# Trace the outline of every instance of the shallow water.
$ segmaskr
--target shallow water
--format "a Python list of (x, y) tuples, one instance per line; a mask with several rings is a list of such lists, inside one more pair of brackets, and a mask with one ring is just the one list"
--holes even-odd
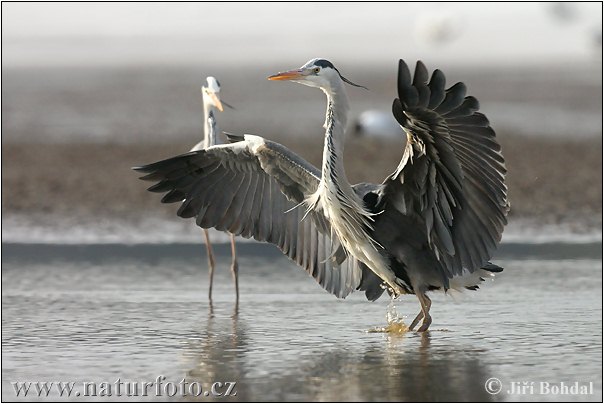
[[(493, 282), (488, 282), (477, 292), (469, 292), (457, 298), (433, 295), (433, 322), (430, 333), (383, 334), (366, 332), (386, 325), (387, 298), (368, 304), (359, 293), (339, 301), (322, 290), (314, 281), (271, 247), (251, 243), (240, 246), (241, 302), (236, 309), (229, 271), (228, 245), (217, 245), (219, 267), (215, 279), (213, 307), (207, 302), (207, 273), (203, 245), (31, 245), (3, 243), (2, 265), (2, 400), (24, 400), (23, 394), (16, 398), (13, 382), (76, 382), (71, 397), (60, 397), (67, 400), (209, 400), (207, 396), (167, 396), (172, 391), (165, 385), (198, 382), (206, 392), (213, 382), (236, 382), (228, 400), (336, 400), (340, 401), (477, 400), (483, 401), (528, 400), (602, 401), (602, 271), (601, 244), (567, 246), (563, 253), (555, 254), (561, 247), (502, 246), (497, 262), (507, 269)], [(134, 384), (154, 381), (162, 375), (161, 396), (156, 398), (157, 382), (144, 397), (135, 397), (117, 396), (116, 379)], [(541, 382), (589, 385), (593, 381), (593, 393), (586, 395), (542, 395)], [(409, 295), (396, 304), (398, 312), (412, 318), (419, 308), (416, 299)], [(484, 389), (487, 379), (498, 378), (502, 384), (501, 392), (492, 396)], [(86, 395), (82, 382), (97, 382), (97, 396)], [(512, 382), (527, 382), (523, 395)], [(40, 399), (32, 386), (27, 399)], [(218, 393), (226, 393), (226, 384), (215, 388)], [(59, 398), (57, 389), (51, 388), (50, 397)]]

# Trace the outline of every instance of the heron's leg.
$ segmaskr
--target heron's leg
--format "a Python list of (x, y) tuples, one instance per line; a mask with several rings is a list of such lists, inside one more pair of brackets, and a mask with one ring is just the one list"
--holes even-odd
[(430, 314), (429, 316), (429, 311), (431, 307), (431, 301), (427, 295), (421, 293), (417, 295), (422, 307), (423, 315), (424, 315), (424, 319), (421, 326), (418, 330), (418, 332), (422, 332), (427, 331), (432, 321)]
[(210, 241), (209, 237), (209, 233), (207, 229), (203, 229), (205, 238), (205, 242), (207, 251), (208, 258), (209, 274), (209, 297), (210, 303), (212, 300), (212, 295), (213, 279), (215, 266), (215, 262), (213, 250)]
[(410, 326), (409, 325), (409, 330), (411, 330), (412, 331), (418, 323), (423, 317), (424, 315), (423, 310), (420, 310), (420, 311), (412, 322)]
[(231, 243), (232, 261), (231, 270), (233, 277), (235, 285), (236, 295), (236, 299), (237, 305), (239, 301), (239, 297), (238, 274), (238, 265), (236, 249), (235, 242), (235, 236), (232, 234), (230, 234), (231, 238)]

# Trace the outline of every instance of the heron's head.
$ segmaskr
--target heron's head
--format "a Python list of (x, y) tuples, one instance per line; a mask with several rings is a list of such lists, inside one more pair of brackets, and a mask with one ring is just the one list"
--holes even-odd
[(209, 75), (206, 79), (206, 85), (202, 86), (201, 91), (203, 96), (204, 104), (212, 106), (222, 112), (224, 108), (220, 99), (220, 85), (217, 79)]
[(328, 60), (320, 58), (316, 58), (310, 60), (301, 67), (297, 69), (281, 72), (268, 77), (269, 80), (287, 80), (313, 87), (321, 88), (326, 91), (336, 88), (343, 82), (350, 84), (357, 87), (364, 87), (354, 83), (342, 76), (336, 67)]

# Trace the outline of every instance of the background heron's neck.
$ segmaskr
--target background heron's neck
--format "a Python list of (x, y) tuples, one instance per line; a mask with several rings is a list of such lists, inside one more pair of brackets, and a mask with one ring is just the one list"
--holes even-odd
[(322, 181), (327, 183), (331, 182), (340, 188), (350, 187), (345, 173), (343, 160), (344, 144), (344, 134), (346, 126), (349, 108), (349, 102), (343, 86), (339, 85), (334, 89), (329, 90), (324, 90), (327, 96), (327, 105), (326, 118), (324, 126), (326, 130), (325, 137), (322, 167)]
[(204, 102), (204, 148), (212, 146), (216, 144), (216, 139), (218, 130), (215, 117), (215, 113), (214, 108), (208, 105), (208, 103)]

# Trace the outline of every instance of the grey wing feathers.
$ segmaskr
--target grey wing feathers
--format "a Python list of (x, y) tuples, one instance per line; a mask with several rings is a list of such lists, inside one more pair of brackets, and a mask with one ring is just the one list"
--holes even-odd
[(437, 69), (428, 82), (428, 71), (421, 61), (417, 62), (413, 81), (406, 63), (401, 60), (399, 64), (398, 87), (399, 98), (393, 102), (393, 114), (406, 133), (411, 157), (405, 160), (396, 172), (384, 181), (384, 203), (406, 215), (417, 215), (425, 227), (429, 244), (440, 263), (445, 274), (448, 278), (462, 273), (464, 269), (473, 271), (487, 263), (500, 240), (509, 207), (505, 182), (506, 168), (492, 129), (487, 118), (478, 112), (479, 104), (475, 97), (467, 96), (464, 83), (458, 83), (445, 90), (445, 75)]
[(158, 182), (148, 189), (153, 192), (167, 192), (161, 202), (182, 202), (177, 214), (184, 218), (195, 217), (197, 225), (206, 228), (214, 228), (245, 237), (275, 244), (290, 258), (305, 269), (326, 290), (339, 297), (344, 297), (361, 285), (363, 272), (354, 258), (345, 256), (336, 259), (333, 253), (339, 246), (338, 240), (332, 240), (328, 223), (321, 213), (313, 212), (306, 216), (306, 206), (302, 205), (305, 196), (313, 192), (319, 184), (318, 171), (308, 163), (280, 145), (253, 137), (254, 141), (246, 140), (188, 153), (134, 169), (148, 174), (140, 178)]

